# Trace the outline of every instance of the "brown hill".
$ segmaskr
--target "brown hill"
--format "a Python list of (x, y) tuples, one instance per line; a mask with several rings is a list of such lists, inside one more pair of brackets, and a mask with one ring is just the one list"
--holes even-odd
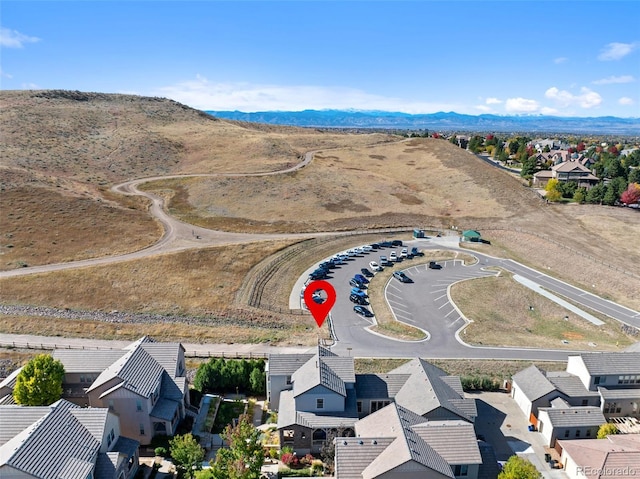
[[(503, 249), (494, 252), (507, 254), (542, 268), (558, 269), (588, 285), (598, 275), (597, 263), (574, 252), (614, 265), (623, 271), (640, 262), (638, 215), (628, 209), (570, 205), (547, 205), (517, 178), (496, 169), (442, 140), (426, 139), (403, 140), (389, 135), (329, 133), (308, 129), (255, 125), (219, 120), (170, 100), (123, 95), (61, 91), (0, 91), (0, 269), (93, 257), (138, 249), (157, 240), (161, 231), (149, 217), (145, 201), (117, 196), (108, 190), (112, 185), (129, 179), (183, 173), (248, 173), (280, 170), (297, 164), (306, 151), (319, 150), (312, 164), (293, 173), (268, 177), (204, 178), (158, 181), (145, 186), (172, 196), (171, 211), (185, 220), (213, 228), (241, 231), (311, 231), (355, 229), (388, 226), (438, 225), (443, 227), (480, 228)], [(638, 292), (638, 279), (621, 276), (615, 280), (625, 290)], [(514, 232), (517, 227), (535, 235)]]

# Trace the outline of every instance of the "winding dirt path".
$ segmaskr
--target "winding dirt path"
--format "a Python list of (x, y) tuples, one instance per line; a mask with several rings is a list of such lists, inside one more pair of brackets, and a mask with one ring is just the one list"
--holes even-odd
[(163, 225), (164, 234), (156, 243), (146, 248), (134, 252), (113, 256), (94, 258), (70, 262), (35, 266), (0, 272), (0, 279), (19, 276), (116, 263), (144, 258), (154, 255), (199, 248), (256, 242), (261, 241), (283, 239), (302, 239), (320, 236), (341, 234), (334, 232), (319, 233), (275, 234), (235, 233), (208, 229), (182, 222), (168, 214), (164, 208), (164, 199), (150, 193), (139, 190), (137, 186), (148, 182), (169, 179), (201, 177), (248, 177), (271, 176), (289, 173), (300, 169), (306, 166), (311, 162), (316, 151), (306, 153), (303, 161), (289, 168), (277, 171), (253, 173), (220, 173), (159, 176), (132, 180), (112, 187), (112, 191), (125, 195), (137, 195), (147, 197), (151, 202), (149, 213)]

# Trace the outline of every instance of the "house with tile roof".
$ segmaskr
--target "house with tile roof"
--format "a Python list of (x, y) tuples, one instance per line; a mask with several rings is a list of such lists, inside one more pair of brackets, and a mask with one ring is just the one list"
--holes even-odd
[[(68, 349), (54, 350), (52, 356), (63, 363), (65, 371), (63, 382), (63, 399), (83, 407), (108, 408), (120, 417), (123, 435), (139, 441), (143, 445), (148, 445), (154, 435), (174, 435), (180, 422), (185, 418), (190, 404), (184, 349), (180, 343), (162, 343), (145, 336), (121, 350), (72, 350)], [(12, 394), (19, 368), (0, 384), (0, 404), (14, 404)]]
[(384, 478), (408, 477), (417, 478), (449, 478), (462, 477), (476, 479), (482, 464), (482, 459), (476, 438), (473, 424), (462, 420), (429, 420), (395, 403), (393, 403), (358, 421), (355, 425), (355, 437), (338, 437), (335, 441), (335, 477), (343, 479)]
[(304, 355), (270, 355), (267, 367), (267, 389), (270, 393), (270, 408), (278, 411), (278, 427), (281, 445), (291, 445), (298, 454), (318, 452), (330, 434), (353, 435), (353, 427), (357, 420), (381, 409), (393, 402), (413, 411), (425, 419), (440, 420), (460, 420), (473, 423), (477, 414), (475, 400), (465, 398), (459, 378), (449, 375), (440, 369), (423, 360), (415, 359), (387, 374), (354, 374), (354, 358), (338, 356), (322, 346), (317, 346), (314, 352)]
[(121, 435), (119, 417), (105, 408), (83, 408), (65, 400), (60, 400), (50, 406), (38, 407), (11, 405), (0, 405), (0, 478), (41, 479), (130, 479), (135, 476), (139, 463), (138, 450), (139, 442)]
[(559, 440), (562, 449), (561, 462), (565, 473), (569, 479), (627, 479), (631, 477), (640, 477), (640, 435), (610, 435), (606, 439), (574, 440)]
[(531, 424), (538, 427), (538, 410), (542, 407), (550, 407), (553, 399), (560, 398), (572, 406), (600, 406), (600, 395), (595, 391), (590, 391), (586, 388), (577, 376), (566, 372), (546, 372), (532, 364), (531, 366), (515, 374), (512, 379), (511, 395)]
[(596, 438), (599, 427), (607, 422), (599, 407), (587, 406), (572, 407), (561, 398), (557, 398), (552, 403), (551, 407), (540, 407), (538, 415), (538, 430), (545, 440), (547, 446), (555, 448), (557, 439), (565, 439)]

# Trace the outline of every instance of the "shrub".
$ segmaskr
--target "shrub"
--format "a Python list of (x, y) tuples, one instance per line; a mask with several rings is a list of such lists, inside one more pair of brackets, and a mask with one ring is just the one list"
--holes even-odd
[(288, 452), (282, 454), (281, 459), (282, 463), (288, 467), (293, 468), (297, 467), (299, 465), (299, 461), (296, 455), (292, 453)]
[(165, 457), (167, 454), (167, 449), (164, 447), (160, 446), (155, 448), (154, 452), (156, 456)]
[(305, 456), (300, 459), (300, 462), (301, 466), (306, 467), (311, 466), (314, 460), (314, 457), (310, 454), (306, 454)]

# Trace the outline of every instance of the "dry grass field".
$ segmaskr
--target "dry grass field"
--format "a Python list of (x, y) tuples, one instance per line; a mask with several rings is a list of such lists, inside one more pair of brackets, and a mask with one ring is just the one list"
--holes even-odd
[[(266, 177), (195, 178), (148, 183), (145, 188), (161, 191), (171, 198), (170, 211), (189, 222), (228, 231), (267, 232), (335, 231), (376, 227), (451, 226), (480, 229), (493, 244), (473, 246), (492, 255), (510, 257), (640, 310), (640, 278), (623, 273), (630, 270), (638, 274), (640, 218), (636, 210), (593, 206), (546, 205), (520, 180), (439, 139), (402, 139), (386, 134), (352, 134), (222, 121), (167, 99), (57, 91), (0, 91), (0, 263), (3, 270), (139, 250), (160, 238), (160, 227), (149, 217), (147, 201), (110, 193), (109, 186), (129, 179), (173, 174), (270, 172), (297, 165), (306, 151), (319, 151), (310, 165), (293, 173)], [(109, 266), (0, 281), (0, 302), (7, 304), (35, 304), (64, 307), (198, 316), (238, 309), (235, 295), (253, 266), (286, 246), (287, 242), (202, 249)], [(284, 303), (294, 277), (338, 245), (327, 244), (296, 258), (286, 270), (286, 279), (268, 290), (273, 301)], [(211, 333), (221, 341), (305, 341), (305, 333), (251, 332), (253, 326), (238, 322), (240, 329), (229, 338), (230, 327)], [(125, 335), (98, 323), (70, 329), (92, 335)], [(47, 332), (54, 319), (30, 323), (22, 318), (11, 327)], [(197, 329), (164, 332), (158, 324), (157, 334), (182, 338), (208, 336)], [(280, 318), (283, 332), (295, 322), (285, 315)], [(554, 241), (512, 230), (518, 227)]]
[[(592, 311), (585, 311), (606, 322), (604, 326), (596, 326), (574, 313), (570, 312), (548, 299), (518, 283), (508, 274), (502, 271), (500, 276), (461, 282), (452, 286), (451, 295), (454, 302), (471, 322), (463, 331), (461, 336), (464, 341), (474, 345), (497, 346), (532, 347), (547, 349), (599, 350), (621, 350), (633, 343), (633, 338), (623, 333), (618, 323)], [(478, 302), (479, 297), (484, 299)]]

